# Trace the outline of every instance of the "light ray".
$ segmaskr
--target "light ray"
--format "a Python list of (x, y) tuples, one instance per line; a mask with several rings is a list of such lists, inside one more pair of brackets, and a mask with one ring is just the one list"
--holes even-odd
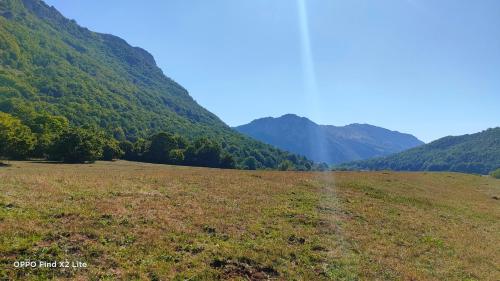
[[(298, 15), (299, 19), (299, 24), (301, 40), (301, 56), (304, 74), (305, 84), (305, 90), (307, 95), (311, 113), (319, 115), (319, 105), (318, 88), (315, 69), (313, 54), (312, 55), (311, 39), (309, 29), (309, 21), (306, 0), (297, 0)], [(319, 116), (312, 117), (317, 120)]]
[[(301, 56), (304, 75), (304, 94), (306, 98), (308, 107), (308, 112), (313, 120), (322, 120), (322, 110), (321, 106), (314, 61), (311, 39), (309, 28), (310, 28), (306, 0), (297, 0), (297, 5), (301, 42)], [(312, 130), (309, 132), (304, 132), (311, 135), (313, 140), (309, 145), (312, 153), (315, 155), (314, 160), (323, 159), (327, 159), (326, 142), (325, 137), (320, 130)]]

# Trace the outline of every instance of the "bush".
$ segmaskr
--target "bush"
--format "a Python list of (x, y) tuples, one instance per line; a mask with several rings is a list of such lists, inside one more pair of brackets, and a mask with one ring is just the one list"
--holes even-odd
[(493, 178), (500, 179), (500, 168), (496, 170), (490, 173), (490, 174)]

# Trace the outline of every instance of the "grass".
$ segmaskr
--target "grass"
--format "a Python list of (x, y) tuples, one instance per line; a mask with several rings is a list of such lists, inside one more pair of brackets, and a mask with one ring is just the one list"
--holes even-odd
[[(117, 280), (265, 280), (269, 279), (286, 280), (500, 280), (500, 201), (500, 181), (487, 177), (448, 173), (367, 173), (355, 172), (321, 173), (238, 171), (167, 166), (118, 161), (114, 163), (99, 162), (91, 165), (60, 165), (12, 161), (10, 167), (0, 167), (0, 280)], [(79, 261), (87, 263), (87, 268), (45, 268), (15, 269), (13, 263), (20, 260)]]

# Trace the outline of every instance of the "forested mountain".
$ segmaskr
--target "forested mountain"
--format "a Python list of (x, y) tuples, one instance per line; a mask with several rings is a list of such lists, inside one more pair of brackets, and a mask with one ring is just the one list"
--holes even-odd
[(472, 173), (487, 174), (496, 169), (500, 168), (500, 127), (496, 127), (479, 133), (454, 137), (452, 136), (446, 137), (425, 145), (384, 158), (374, 159), (346, 164), (342, 168), (357, 169), (380, 170), (415, 171), (448, 171)]
[(263, 118), (235, 128), (238, 131), (254, 138), (282, 149), (305, 156), (315, 161), (334, 164), (388, 155), (424, 144), (412, 135), (405, 134), (366, 124), (353, 124), (343, 127), (324, 125), (319, 125), (306, 118), (290, 114), (277, 118)]
[(95, 126), (104, 129), (106, 133), (120, 141), (127, 140), (135, 141), (159, 132), (176, 133), (192, 141), (202, 137), (207, 137), (221, 144), (222, 149), (231, 154), (239, 164), (249, 161), (260, 167), (276, 167), (285, 160), (299, 166), (309, 162), (303, 159), (253, 140), (234, 131), (213, 114), (197, 104), (183, 87), (163, 74), (162, 70), (158, 68), (152, 55), (140, 48), (131, 46), (116, 36), (93, 32), (64, 17), (54, 8), (39, 0), (0, 0), (0, 111), (11, 114), (26, 123), (31, 123), (35, 112), (68, 118), (70, 125), (81, 126)]

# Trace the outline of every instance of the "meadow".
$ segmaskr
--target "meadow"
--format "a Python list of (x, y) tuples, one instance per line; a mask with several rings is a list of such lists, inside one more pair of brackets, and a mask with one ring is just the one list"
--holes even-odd
[[(500, 280), (500, 180), (487, 177), (454, 173), (315, 172), (241, 171), (159, 165), (121, 161), (80, 165), (70, 165), (29, 162), (11, 162), (9, 167), (0, 167), (0, 280), (331, 280)], [(87, 267), (15, 268), (15, 261), (67, 261), (71, 263), (85, 263)]]

